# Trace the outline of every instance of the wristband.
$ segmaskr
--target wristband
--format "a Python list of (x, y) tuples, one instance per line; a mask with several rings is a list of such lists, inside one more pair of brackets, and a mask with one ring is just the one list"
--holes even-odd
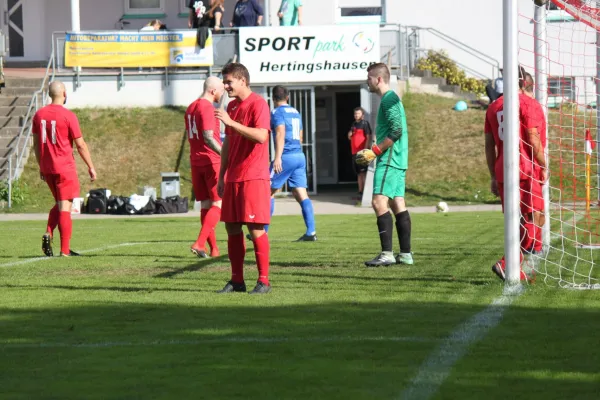
[(382, 151), (377, 144), (374, 144), (371, 149), (377, 156), (381, 156), (382, 152)]

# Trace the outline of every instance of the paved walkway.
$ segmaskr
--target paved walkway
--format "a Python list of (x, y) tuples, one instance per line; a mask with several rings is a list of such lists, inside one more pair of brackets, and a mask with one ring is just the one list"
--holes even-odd
[[(346, 215), (373, 214), (371, 207), (360, 207), (355, 205), (352, 201), (345, 197), (343, 198), (323, 195), (313, 197), (313, 206), (316, 215), (335, 214)], [(118, 218), (157, 218), (190, 217), (199, 217), (199, 211), (191, 211), (187, 213), (175, 214), (158, 214), (142, 216), (138, 215), (131, 216), (125, 215), (114, 215), (110, 214), (96, 215), (85, 214), (77, 215), (73, 215), (73, 219), (95, 219)], [(276, 199), (275, 216), (290, 215), (300, 215), (301, 211), (297, 203), (291, 198)], [(22, 214), (0, 213), (0, 221), (47, 220), (47, 214), (32, 213), (30, 214)], [(467, 205), (463, 206), (450, 206), (450, 212), (472, 212), (501, 211), (500, 205)], [(431, 206), (423, 207), (409, 207), (410, 213), (435, 213), (435, 207)]]

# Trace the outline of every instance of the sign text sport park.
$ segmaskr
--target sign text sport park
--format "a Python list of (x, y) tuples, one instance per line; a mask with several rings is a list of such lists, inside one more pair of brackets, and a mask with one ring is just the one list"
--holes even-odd
[(249, 70), (252, 83), (324, 82), (347, 81), (366, 81), (366, 69), (371, 63), (380, 62), (380, 42), (378, 25), (344, 25), (342, 26), (274, 27), (253, 27), (240, 29), (240, 60)]

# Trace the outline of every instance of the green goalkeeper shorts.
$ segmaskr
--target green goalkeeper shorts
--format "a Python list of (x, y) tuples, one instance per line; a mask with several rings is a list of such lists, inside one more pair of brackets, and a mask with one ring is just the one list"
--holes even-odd
[(405, 197), (405, 185), (406, 169), (399, 169), (383, 164), (378, 164), (374, 174), (373, 191), (373, 195), (383, 195), (391, 199), (398, 197)]

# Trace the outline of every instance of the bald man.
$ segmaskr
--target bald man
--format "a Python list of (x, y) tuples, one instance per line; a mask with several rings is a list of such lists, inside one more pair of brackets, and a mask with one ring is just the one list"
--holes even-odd
[(210, 248), (210, 257), (215, 257), (220, 254), (216, 242), (215, 228), (220, 219), (221, 213), (221, 198), (217, 191), (217, 187), (221, 157), (220, 121), (215, 117), (214, 104), (220, 102), (224, 92), (224, 86), (221, 80), (215, 77), (208, 77), (204, 83), (204, 88), (202, 96), (189, 105), (185, 114), (185, 120), (186, 130), (190, 146), (190, 158), (192, 181), (193, 188), (196, 200), (201, 202), (201, 229), (197, 239), (191, 248), (192, 253), (201, 258), (205, 258), (209, 256), (206, 246), (207, 241)]
[(96, 180), (97, 175), (87, 146), (82, 136), (78, 120), (75, 114), (64, 107), (67, 97), (65, 86), (61, 81), (52, 81), (49, 86), (49, 94), (52, 100), (50, 104), (37, 111), (33, 120), (34, 148), (36, 157), (40, 170), (40, 178), (48, 184), (56, 203), (49, 213), (46, 233), (42, 236), (42, 250), (46, 256), (54, 256), (52, 246), (54, 229), (58, 226), (61, 242), (60, 256), (75, 256), (80, 255), (70, 249), (70, 241), (72, 233), (71, 211), (73, 199), (80, 196), (80, 189), (75, 160), (73, 156), (73, 141), (81, 157), (86, 164), (91, 181)]

